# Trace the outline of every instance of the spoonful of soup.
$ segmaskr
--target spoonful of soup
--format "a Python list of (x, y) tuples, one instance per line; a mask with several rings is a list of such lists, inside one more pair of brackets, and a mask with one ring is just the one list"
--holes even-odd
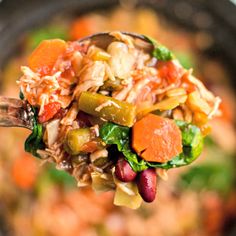
[(201, 153), (203, 145), (203, 138), (208, 132), (208, 121), (219, 113), (220, 98), (213, 95), (197, 78), (192, 75), (192, 70), (186, 70), (166, 47), (158, 43), (153, 39), (143, 35), (118, 31), (96, 34), (74, 42), (68, 42), (58, 39), (46, 40), (41, 42), (28, 58), (28, 65), (21, 67), (22, 75), (17, 82), (20, 89), (20, 99), (0, 97), (0, 126), (15, 127), (23, 127), (33, 131), (25, 142), (25, 150), (42, 159), (54, 162), (57, 168), (67, 171), (77, 179), (79, 186), (91, 185), (95, 191), (104, 191), (115, 190), (114, 204), (126, 206), (135, 209), (139, 207), (142, 201), (151, 202), (156, 198), (156, 187), (159, 177), (166, 179), (168, 169), (179, 167), (192, 163)]

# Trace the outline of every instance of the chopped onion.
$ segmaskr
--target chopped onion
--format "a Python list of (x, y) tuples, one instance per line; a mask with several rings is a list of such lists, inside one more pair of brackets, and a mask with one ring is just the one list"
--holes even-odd
[(129, 184), (125, 187), (129, 187), (134, 194), (135, 195), (130, 195), (125, 192), (118, 186), (117, 187), (115, 192), (114, 201), (114, 205), (120, 206), (124, 206), (128, 207), (132, 209), (136, 209), (139, 208), (142, 202), (142, 199), (138, 192), (138, 191), (137, 187), (135, 183), (127, 183)]
[(136, 209), (139, 208), (142, 202), (142, 199), (140, 195), (139, 194), (138, 189), (136, 183), (131, 182), (127, 183), (119, 181), (115, 176), (114, 173), (114, 168), (113, 171), (113, 178), (116, 185), (116, 189), (114, 199), (114, 205), (121, 206), (125, 206), (132, 209)]
[(49, 148), (56, 142), (58, 136), (59, 130), (60, 120), (58, 119), (56, 120), (54, 120), (50, 122), (46, 125), (45, 137), (47, 144)]
[(97, 172), (93, 172), (91, 173), (92, 183), (92, 187), (94, 191), (99, 192), (104, 192), (109, 191), (115, 188), (115, 185), (113, 179), (112, 174), (102, 173), (104, 174)]

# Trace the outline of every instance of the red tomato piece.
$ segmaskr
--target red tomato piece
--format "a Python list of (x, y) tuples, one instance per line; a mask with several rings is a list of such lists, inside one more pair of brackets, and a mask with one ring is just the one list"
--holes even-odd
[(183, 73), (183, 68), (180, 67), (176, 65), (173, 61), (170, 61), (164, 62), (161, 61), (157, 63), (157, 67), (159, 72), (159, 75), (160, 77), (168, 82), (168, 84), (173, 84), (171, 83), (178, 84), (179, 84), (181, 77)]
[(38, 117), (38, 121), (41, 123), (43, 123), (49, 120), (54, 117), (55, 114), (60, 110), (61, 106), (62, 105), (58, 102), (52, 102), (44, 106), (44, 109), (43, 114), (42, 114)]

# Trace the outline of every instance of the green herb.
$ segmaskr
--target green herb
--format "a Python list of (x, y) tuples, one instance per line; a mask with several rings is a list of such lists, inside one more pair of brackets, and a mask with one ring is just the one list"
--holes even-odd
[(153, 45), (154, 49), (152, 53), (153, 56), (159, 60), (163, 61), (167, 61), (173, 59), (174, 57), (173, 53), (167, 48), (164, 46), (157, 43), (153, 38), (146, 36), (145, 37), (146, 41), (147, 40)]
[(169, 48), (168, 50), (165, 46), (159, 45), (159, 46), (155, 48), (153, 52), (153, 56), (159, 60), (166, 61), (173, 59), (173, 55), (172, 54), (170, 50), (169, 52)]
[(176, 121), (176, 123), (180, 129), (182, 133), (182, 138), (183, 152), (169, 161), (165, 163), (152, 162), (148, 162), (138, 157), (138, 155), (131, 149), (130, 144), (130, 133), (131, 129), (130, 128), (111, 123), (105, 123), (100, 129), (100, 136), (105, 143), (109, 145), (117, 145), (118, 151), (122, 152), (127, 160), (134, 171), (138, 172), (146, 169), (149, 167), (168, 169), (182, 166), (187, 165), (193, 162), (200, 154), (202, 150), (203, 146), (203, 139), (199, 128), (191, 124), (189, 124), (183, 121)]
[(42, 140), (43, 136), (43, 126), (37, 122), (37, 114), (36, 110), (32, 107), (32, 109), (34, 113), (33, 124), (33, 128), (32, 132), (28, 137), (25, 142), (24, 148), (25, 146), (25, 151), (31, 153), (35, 156), (39, 158), (40, 158), (40, 156), (37, 152), (38, 149), (42, 149), (44, 148), (44, 144)]

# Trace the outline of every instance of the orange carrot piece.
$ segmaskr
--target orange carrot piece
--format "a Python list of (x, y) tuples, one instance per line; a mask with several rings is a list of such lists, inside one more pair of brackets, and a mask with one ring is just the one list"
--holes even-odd
[(132, 147), (141, 157), (147, 161), (154, 162), (159, 162), (163, 163), (166, 162), (182, 152), (182, 138), (180, 130), (173, 120), (166, 118), (161, 117), (153, 114), (149, 114), (143, 118), (135, 123), (132, 130)]
[(40, 43), (38, 47), (34, 50), (30, 56), (29, 55), (28, 62), (29, 66), (33, 71), (38, 72), (44, 75), (46, 75), (50, 73), (53, 67), (59, 56), (63, 54), (66, 50), (66, 45), (67, 45), (65, 41), (58, 39), (54, 39), (50, 40), (45, 40)]

